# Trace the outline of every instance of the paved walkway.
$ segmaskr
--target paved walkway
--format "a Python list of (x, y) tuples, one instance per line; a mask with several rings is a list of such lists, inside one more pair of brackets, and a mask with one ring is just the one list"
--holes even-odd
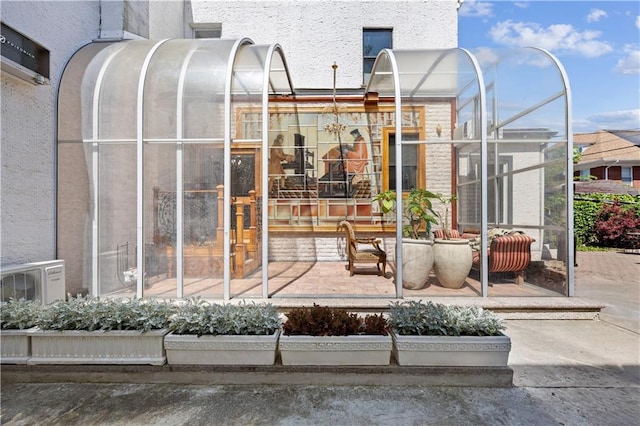
[(616, 253), (579, 253), (576, 271), (576, 296), (606, 305), (598, 320), (507, 320), (508, 330), (513, 345), (509, 363), (514, 372), (514, 388), (443, 387), (407, 386), (400, 383), (382, 386), (292, 385), (214, 385), (140, 384), (56, 384), (28, 383), (7, 385), (2, 388), (2, 424), (13, 425), (333, 425), (581, 425), (636, 425), (640, 416), (640, 388), (639, 281), (640, 255)]

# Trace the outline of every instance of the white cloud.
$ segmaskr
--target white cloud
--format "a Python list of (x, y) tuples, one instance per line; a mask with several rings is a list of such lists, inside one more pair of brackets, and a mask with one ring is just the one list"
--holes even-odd
[(508, 20), (496, 24), (489, 30), (489, 35), (494, 42), (508, 46), (537, 46), (556, 53), (570, 53), (577, 54), (587, 57), (597, 57), (612, 51), (611, 44), (597, 40), (602, 33), (598, 31), (578, 31), (570, 24), (556, 24), (545, 28), (536, 23), (518, 22)]
[(600, 113), (587, 117), (586, 120), (578, 120), (573, 122), (574, 125), (574, 132), (578, 131), (575, 127), (579, 127), (581, 129), (592, 129), (586, 131), (593, 131), (593, 129), (606, 129), (623, 130), (636, 129), (640, 128), (640, 109), (632, 109), (628, 110), (613, 111)]
[(636, 19), (635, 23), (637, 28), (639, 28), (640, 30), (640, 16), (637, 16)]
[(594, 22), (598, 22), (601, 18), (606, 17), (607, 17), (607, 13), (604, 11), (600, 9), (591, 9), (591, 10), (586, 19), (589, 23)]
[(480, 47), (473, 50), (473, 53), (476, 58), (481, 66), (485, 66), (491, 64), (495, 62), (499, 59), (497, 53), (493, 49), (486, 47)]
[(515, 6), (522, 9), (528, 8), (528, 2), (520, 2), (516, 1), (515, 3), (514, 1), (514, 6)]
[(618, 62), (614, 69), (615, 72), (628, 75), (636, 74), (640, 74), (640, 50), (639, 45), (627, 44), (624, 49), (626, 56), (618, 60)]
[(489, 2), (470, 0), (465, 0), (460, 8), (459, 12), (459, 16), (466, 17), (488, 17), (493, 16), (493, 10), (492, 12), (493, 4)]

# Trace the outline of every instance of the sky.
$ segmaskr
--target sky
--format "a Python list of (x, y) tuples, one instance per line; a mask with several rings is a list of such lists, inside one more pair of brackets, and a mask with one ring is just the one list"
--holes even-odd
[(640, 1), (549, 1), (543, 0), (521, 1), (488, 1), (464, 0), (459, 11), (459, 46), (480, 56), (482, 49), (532, 46), (544, 48), (558, 58), (568, 75), (572, 94), (573, 133), (583, 133), (594, 132), (600, 129), (613, 130), (640, 130)]

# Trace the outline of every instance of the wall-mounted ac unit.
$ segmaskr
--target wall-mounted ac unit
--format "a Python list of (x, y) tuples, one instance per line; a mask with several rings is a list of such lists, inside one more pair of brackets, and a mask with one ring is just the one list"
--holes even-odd
[(458, 140), (473, 139), (474, 137), (473, 124), (472, 120), (468, 120), (455, 128), (453, 138), (454, 140)]
[(65, 271), (64, 260), (54, 260), (52, 261), (37, 262), (18, 265), (13, 265), (0, 267), (0, 301), (5, 302), (12, 298), (38, 301), (43, 304), (48, 304), (60, 299), (65, 299)]

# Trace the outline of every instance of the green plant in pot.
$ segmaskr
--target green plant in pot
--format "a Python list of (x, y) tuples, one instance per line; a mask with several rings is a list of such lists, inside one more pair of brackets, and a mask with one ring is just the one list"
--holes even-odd
[[(403, 196), (403, 219), (402, 230), (403, 234), (402, 247), (402, 279), (404, 289), (417, 290), (424, 287), (428, 279), (434, 260), (432, 247), (433, 241), (429, 240), (432, 225), (438, 223), (439, 217), (438, 213), (434, 210), (433, 201), (437, 199), (439, 195), (425, 189), (414, 189)], [(378, 201), (383, 213), (388, 213), (396, 210), (397, 203), (396, 191), (390, 190), (378, 193), (374, 199)]]
[[(412, 190), (403, 197), (403, 236), (412, 239), (428, 239), (431, 232), (431, 226), (438, 223), (439, 217), (438, 213), (433, 208), (433, 199), (439, 199), (439, 195), (425, 189), (421, 189), (417, 188)], [(395, 190), (388, 190), (375, 195), (374, 200), (378, 201), (382, 212), (385, 214), (396, 210), (397, 195)]]
[(30, 338), (27, 330), (33, 329), (40, 307), (40, 305), (33, 301), (11, 299), (7, 302), (0, 303), (0, 327), (2, 331), (0, 334), (0, 361), (4, 364), (24, 364), (30, 356)]
[(172, 303), (146, 299), (103, 299), (78, 296), (65, 301), (59, 301), (44, 307), (40, 310), (36, 321), (37, 329), (30, 331), (32, 353), (27, 363), (32, 364), (143, 364), (161, 365), (167, 362), (162, 342), (167, 332), (168, 320), (175, 308)]
[(502, 333), (506, 328), (502, 319), (492, 312), (478, 307), (468, 307), (418, 301), (392, 302), (389, 311), (389, 324), (394, 344), (393, 351), (399, 365), (452, 366), (497, 366), (506, 367), (511, 346), (510, 338)]
[(389, 365), (391, 356), (391, 337), (388, 332), (388, 327), (386, 319), (382, 314), (359, 315), (342, 309), (325, 307), (315, 304), (311, 307), (294, 308), (285, 315), (287, 319), (283, 326), (283, 333), (280, 338), (279, 347), (283, 365)]
[(201, 299), (191, 299), (178, 306), (177, 311), (170, 319), (169, 328), (171, 332), (166, 336), (164, 341), (168, 364), (248, 365), (272, 365), (275, 361), (279, 334), (282, 321), (275, 307), (270, 304), (243, 303), (237, 304), (211, 304)]
[(3, 330), (22, 330), (34, 327), (37, 316), (39, 311), (40, 305), (33, 301), (11, 299), (7, 302), (0, 303), (0, 328)]

